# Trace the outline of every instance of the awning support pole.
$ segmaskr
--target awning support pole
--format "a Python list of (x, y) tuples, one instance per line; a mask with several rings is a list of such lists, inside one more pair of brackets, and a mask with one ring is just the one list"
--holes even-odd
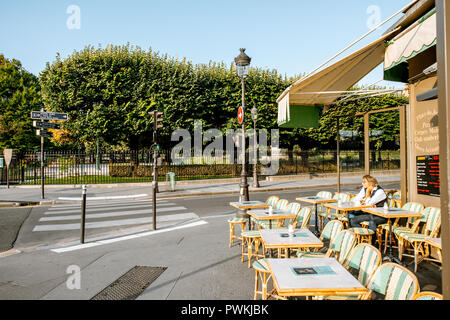
[(448, 136), (450, 119), (449, 103), (450, 95), (450, 32), (448, 32), (450, 25), (450, 4), (445, 0), (436, 0), (437, 29), (437, 56), (438, 72), (438, 103), (439, 125), (440, 155), (440, 177), (441, 223), (442, 255), (442, 287), (443, 299), (450, 300), (450, 227), (449, 204), (450, 193), (449, 177), (450, 169), (449, 165), (450, 147)]
[(406, 106), (402, 106), (399, 108), (400, 136), (400, 169), (401, 191), (401, 203), (404, 204), (407, 202), (407, 146), (406, 135), (407, 137), (406, 129), (407, 131), (406, 124)]
[(370, 173), (370, 146), (369, 127), (369, 113), (365, 113), (364, 116), (364, 143), (365, 153), (364, 151), (365, 157), (365, 175), (369, 175)]
[(339, 131), (340, 129), (339, 118), (338, 116), (336, 121), (337, 133), (336, 137), (337, 141), (337, 192), (340, 193), (340, 188), (341, 184), (340, 179), (340, 138)]

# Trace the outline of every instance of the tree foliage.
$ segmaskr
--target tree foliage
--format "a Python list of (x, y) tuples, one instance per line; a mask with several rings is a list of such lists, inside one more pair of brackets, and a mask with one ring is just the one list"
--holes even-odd
[[(171, 133), (179, 127), (193, 132), (195, 120), (202, 120), (203, 130), (214, 128), (222, 130), (240, 128), (237, 119), (237, 110), (241, 103), (241, 84), (233, 64), (228, 66), (224, 63), (194, 64), (184, 59), (178, 60), (156, 52), (126, 45), (122, 46), (109, 46), (103, 49), (90, 46), (63, 59), (58, 55), (53, 63), (48, 63), (39, 76), (42, 102), (49, 111), (69, 113), (69, 121), (62, 122), (62, 130), (55, 132), (52, 141), (61, 146), (83, 146), (94, 149), (98, 138), (104, 148), (140, 149), (149, 147), (152, 143), (153, 121), (148, 112), (156, 109), (164, 112), (164, 127), (158, 131), (161, 148), (170, 148), (178, 142), (170, 142)], [(347, 116), (360, 111), (396, 106), (407, 102), (406, 98), (395, 96), (379, 96), (330, 106), (321, 116), (319, 129), (280, 129), (280, 146), (291, 149), (295, 147), (305, 150), (313, 148), (334, 149), (336, 141), (336, 117), (341, 116), (341, 129), (360, 131), (360, 140), (347, 141), (343, 147), (362, 149), (362, 144), (363, 118)], [(297, 79), (283, 77), (274, 70), (250, 69), (249, 77), (245, 81), (246, 129), (254, 128), (249, 110), (255, 105), (258, 109), (257, 129), (277, 129), (277, 97)], [(382, 148), (397, 148), (395, 141), (399, 125), (398, 116), (391, 112), (371, 116), (371, 129), (383, 130), (383, 137), (371, 139), (381, 142)], [(27, 105), (39, 104), (39, 90), (36, 86), (35, 97), (26, 101)], [(34, 137), (31, 122), (27, 119), (29, 134)]]
[(30, 118), (31, 111), (36, 110), (40, 110), (42, 104), (40, 96), (40, 89), (37, 77), (23, 69), (22, 65), (18, 60), (12, 59), (13, 60), (6, 59), (4, 55), (0, 54), (0, 148), (10, 148), (22, 150), (32, 148), (40, 143), (39, 137), (37, 137)]
[[(206, 65), (195, 65), (185, 60), (180, 61), (150, 50), (146, 52), (139, 48), (133, 48), (129, 46), (109, 46), (104, 49), (87, 47), (80, 52), (76, 52), (63, 61), (59, 56), (53, 64), (48, 64), (40, 76), (44, 104), (49, 110), (69, 113), (70, 121), (63, 124), (73, 140), (92, 145), (97, 137), (107, 144), (116, 145), (125, 140), (128, 149), (135, 149), (150, 146), (152, 137), (152, 119), (147, 112), (156, 109), (164, 112), (164, 126), (159, 132), (162, 148), (171, 146), (170, 135), (174, 129), (183, 128), (192, 132), (195, 120), (202, 120), (203, 129), (215, 128), (223, 130), (227, 128), (237, 128), (237, 109), (241, 102), (241, 89), (240, 82), (233, 67), (227, 68), (224, 64), (210, 63)], [(252, 69), (246, 82), (247, 128), (254, 127), (249, 113), (252, 105), (257, 105), (260, 115), (258, 127), (276, 128), (276, 98), (293, 80), (282, 79), (275, 71)]]

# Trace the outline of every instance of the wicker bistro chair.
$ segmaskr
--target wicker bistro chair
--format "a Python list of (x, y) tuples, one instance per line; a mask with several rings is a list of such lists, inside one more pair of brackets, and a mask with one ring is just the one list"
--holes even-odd
[[(399, 245), (398, 246), (399, 255), (399, 259), (402, 260), (403, 255), (409, 256), (409, 254), (405, 254), (405, 251), (411, 246), (414, 253), (413, 258), (414, 256), (415, 272), (417, 272), (417, 268), (419, 263), (424, 260), (436, 260), (427, 257), (429, 256), (428, 250), (424, 250), (426, 245), (425, 240), (428, 237), (434, 238), (438, 236), (440, 230), (441, 224), (441, 212), (439, 208), (433, 207), (428, 207), (424, 211), (428, 212), (426, 222), (423, 228), (422, 232), (407, 231), (399, 230), (398, 229), (394, 231), (397, 237)], [(419, 255), (423, 256), (419, 261)]]
[[(254, 296), (254, 300), (258, 300), (258, 295), (261, 295), (262, 300), (266, 300), (268, 297), (267, 291), (269, 281), (271, 277), (271, 274), (268, 267), (266, 258), (262, 258), (253, 262), (252, 266), (255, 271), (255, 279)], [(261, 285), (261, 290), (260, 288)]]
[(233, 243), (235, 239), (238, 239), (242, 241), (242, 236), (237, 236), (235, 233), (236, 224), (237, 226), (238, 224), (241, 228), (241, 233), (245, 230), (248, 219), (246, 218), (238, 218), (236, 217), (228, 220), (229, 226), (229, 247), (231, 248)]
[[(278, 201), (279, 201), (279, 197), (277, 196), (269, 196), (266, 201), (267, 202), (265, 203), (274, 208)], [(256, 229), (255, 226), (260, 224), (261, 221), (254, 218), (255, 217), (250, 216), (250, 219), (253, 229)]]
[[(332, 193), (328, 191), (321, 191), (316, 194), (317, 198), (318, 197), (326, 199), (332, 199), (333, 197)], [(319, 217), (324, 214), (326, 213), (327, 209), (323, 204), (318, 204), (317, 207), (317, 212)], [(321, 229), (322, 231), (322, 226), (318, 225)], [(319, 220), (318, 222), (320, 222)]]
[[(373, 230), (369, 229), (369, 223), (368, 221), (365, 221), (361, 222), (361, 228), (350, 228), (350, 231), (351, 230), (357, 234), (358, 239), (358, 243), (362, 243), (364, 242), (371, 243), (372, 239), (372, 236), (375, 235), (375, 230)], [(397, 207), (396, 206), (395, 202), (393, 199), (389, 198), (387, 200), (387, 205), (391, 208)], [(381, 250), (381, 246), (382, 244), (378, 236), (376, 242), (378, 242), (379, 248), (379, 250)]]
[[(357, 272), (357, 279), (362, 285), (367, 286), (370, 279), (373, 274), (378, 267), (381, 263), (382, 257), (381, 252), (375, 247), (366, 243), (362, 243), (353, 248), (353, 249), (347, 257), (344, 262), (344, 267), (350, 271)], [(362, 297), (359, 295), (349, 295), (339, 296), (333, 295), (324, 297), (327, 300), (357, 300)]]
[(356, 235), (352, 232), (348, 230), (343, 230), (339, 232), (339, 233), (332, 242), (327, 252), (326, 253), (316, 252), (300, 252), (296, 255), (300, 258), (303, 257), (334, 257), (342, 264), (344, 264), (345, 260), (350, 252), (356, 244)]
[[(286, 207), (286, 211), (292, 214), (294, 214), (298, 216), (302, 208), (301, 209), (301, 204), (297, 202), (292, 202)], [(283, 220), (279, 220), (277, 226), (278, 227), (283, 227), (283, 226), (287, 227), (289, 223), (294, 223), (295, 219), (291, 220), (287, 219)]]
[[(252, 258), (264, 258), (264, 248), (262, 248), (262, 253), (259, 252), (260, 248), (262, 245), (260, 231), (250, 230), (252, 231), (245, 231), (241, 233), (242, 239), (242, 243), (241, 262), (244, 262), (244, 257), (247, 256), (248, 260), (248, 268), (250, 268), (252, 263)], [(244, 251), (247, 246), (247, 252)]]
[(424, 291), (415, 295), (412, 300), (443, 300), (443, 296), (440, 294), (434, 292), (428, 291)]
[[(376, 232), (377, 240), (379, 244), (381, 251), (381, 246), (383, 242), (383, 236), (384, 238), (384, 253), (387, 249), (387, 245), (389, 237), (389, 226), (386, 222), (386, 224), (380, 224), (377, 228)], [(408, 210), (420, 213), (424, 211), (424, 207), (422, 204), (415, 202), (409, 202), (402, 206), (402, 209)], [(396, 218), (392, 226), (393, 231), (399, 227), (412, 227), (417, 218), (408, 218), (405, 225), (399, 225), (400, 218)], [(393, 236), (392, 239), (396, 239)]]
[(370, 291), (363, 295), (361, 299), (366, 300), (370, 300), (374, 292), (383, 295), (385, 300), (411, 300), (417, 293), (419, 289), (419, 283), (417, 277), (409, 270), (407, 268), (395, 263), (388, 262), (379, 266), (371, 278), (367, 287)]
[(308, 229), (311, 215), (311, 208), (307, 207), (302, 207), (297, 214), (296, 218), (293, 219), (292, 224), (295, 230), (298, 226), (298, 229), (302, 229), (304, 228)]
[[(324, 208), (327, 209), (320, 212), (318, 210), (318, 214), (319, 224), (322, 230), (325, 220), (325, 219), (334, 220), (334, 219), (338, 219), (346, 223), (342, 217), (336, 212), (332, 212), (332, 209), (328, 208)], [(331, 198), (339, 201), (348, 202), (350, 201), (350, 195), (345, 193), (335, 193), (335, 195)], [(348, 219), (347, 222), (348, 224)]]
[(388, 197), (393, 200), (394, 206), (395, 207), (400, 208), (402, 207), (401, 202), (401, 191), (397, 191), (393, 193), (391, 197)]

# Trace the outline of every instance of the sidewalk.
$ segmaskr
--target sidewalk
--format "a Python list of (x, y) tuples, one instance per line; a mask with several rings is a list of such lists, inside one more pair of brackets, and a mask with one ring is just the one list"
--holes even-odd
[[(41, 199), (41, 190), (39, 186), (12, 186), (8, 189), (2, 185), (0, 192), (0, 206), (35, 205), (47, 205), (78, 200), (81, 196), (81, 185), (46, 185), (44, 189), (45, 193), (45, 199)], [(200, 196), (226, 194), (239, 194), (240, 177), (235, 179), (182, 181), (176, 181), (175, 191), (170, 191), (170, 185), (166, 182), (159, 182), (158, 199), (191, 196)], [(332, 174), (319, 175), (277, 176), (259, 182), (260, 188), (252, 188), (252, 178), (248, 178), (249, 192), (268, 192), (323, 187), (337, 186), (337, 174)], [(151, 199), (152, 189), (151, 183), (129, 183), (125, 184), (107, 184), (87, 185), (87, 198), (110, 197), (117, 198), (121, 197)], [(379, 171), (372, 173), (381, 184), (400, 181), (400, 174), (396, 171)], [(360, 172), (341, 173), (341, 185), (359, 184), (364, 173)]]

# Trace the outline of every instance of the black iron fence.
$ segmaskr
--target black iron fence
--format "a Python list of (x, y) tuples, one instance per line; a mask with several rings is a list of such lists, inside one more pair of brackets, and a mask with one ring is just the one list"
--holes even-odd
[[(78, 151), (44, 151), (44, 184), (91, 184), (137, 182), (148, 182), (152, 181), (153, 166), (152, 151), (120, 152), (86, 152)], [(241, 158), (231, 157), (227, 155), (210, 157), (189, 157), (177, 164), (172, 159), (170, 150), (162, 150), (158, 162), (158, 170), (159, 182), (167, 179), (167, 173), (174, 172), (177, 180), (219, 179), (224, 178), (238, 178), (241, 174)], [(309, 173), (332, 173), (337, 171), (337, 156), (336, 151), (284, 151), (258, 157), (258, 175), (260, 179), (266, 178), (261, 172), (262, 168), (274, 164), (279, 169), (269, 175), (295, 175)], [(40, 152), (23, 152), (14, 153), (9, 172), (9, 184), (33, 184), (37, 185), (41, 183), (41, 157)], [(370, 151), (370, 164), (371, 170), (391, 170), (400, 168), (400, 156), (399, 151)], [(364, 151), (341, 151), (340, 156), (341, 172), (360, 171), (364, 170)], [(0, 184), (6, 185), (6, 166), (1, 167), (0, 159)], [(252, 176), (253, 164), (249, 164), (247, 168), (248, 177)]]

